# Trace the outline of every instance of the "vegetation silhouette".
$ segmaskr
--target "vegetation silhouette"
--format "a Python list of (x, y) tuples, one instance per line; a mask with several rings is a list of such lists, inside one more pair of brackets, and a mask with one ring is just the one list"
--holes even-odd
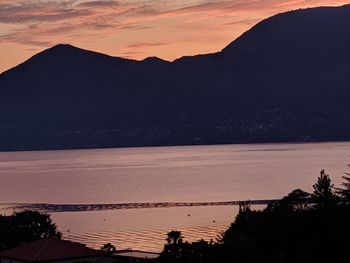
[(113, 244), (109, 243), (105, 243), (105, 244), (101, 246), (100, 250), (104, 251), (104, 253), (105, 251), (107, 255), (110, 255), (116, 252), (117, 250), (115, 246)]
[(321, 170), (320, 175), (317, 181), (313, 186), (314, 191), (312, 195), (313, 200), (316, 206), (327, 209), (331, 208), (337, 205), (339, 199), (335, 192), (335, 189), (333, 184), (331, 184), (331, 180), (328, 174), (326, 174), (324, 170)]
[[(342, 188), (335, 188), (328, 174), (323, 169), (313, 187), (313, 193), (308, 193), (301, 189), (294, 190), (280, 200), (270, 202), (264, 210), (252, 210), (249, 200), (239, 203), (239, 212), (231, 226), (215, 241), (208, 242), (203, 239), (195, 242), (184, 241), (181, 231), (175, 230), (171, 231), (167, 234), (166, 243), (159, 258), (159, 262), (182, 263), (240, 262), (278, 263), (335, 262), (349, 262), (350, 258), (348, 251), (348, 240), (350, 236), (350, 175), (346, 173), (343, 179)], [(25, 211), (21, 212), (15, 212), (10, 216), (0, 216), (0, 250), (5, 250), (14, 247), (39, 239), (49, 237), (62, 238), (60, 233), (48, 214), (41, 213), (34, 211)], [(100, 248), (111, 254), (116, 251), (115, 247), (108, 242)]]
[(347, 241), (350, 236), (350, 205), (349, 201), (350, 185), (350, 175), (343, 176), (344, 182), (341, 189), (335, 189), (329, 176), (323, 169), (313, 187), (314, 191), (310, 194), (300, 189), (296, 189), (278, 201), (270, 202), (264, 210), (253, 211), (248, 201), (240, 203), (239, 212), (235, 220), (216, 242), (207, 242), (203, 240), (191, 243), (185, 241), (175, 246), (171, 244), (166, 244), (160, 258), (160, 262), (203, 263), (212, 262), (254, 262), (265, 263), (283, 262), (288, 263), (305, 262), (349, 262), (350, 256), (347, 252), (348, 245)]
[(170, 231), (167, 235), (167, 239), (166, 239), (168, 243), (168, 244), (172, 244), (175, 245), (181, 243), (182, 243), (182, 238), (183, 238), (181, 233), (180, 231), (172, 230), (174, 231)]
[(350, 204), (350, 173), (345, 173), (345, 176), (342, 176), (342, 177), (344, 181), (342, 184), (343, 188), (338, 188), (337, 191), (342, 200), (344, 204)]
[(44, 213), (40, 213), (36, 211), (30, 211), (26, 210), (21, 212), (15, 212), (10, 216), (0, 216), (0, 251), (4, 250), (37, 240), (44, 238), (53, 237), (60, 239), (62, 235), (57, 229), (56, 225), (52, 221), (49, 215)]

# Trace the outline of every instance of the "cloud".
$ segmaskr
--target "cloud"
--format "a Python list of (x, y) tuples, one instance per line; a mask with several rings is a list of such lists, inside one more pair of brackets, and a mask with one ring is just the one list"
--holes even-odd
[(76, 6), (81, 7), (92, 7), (96, 8), (101, 7), (103, 8), (108, 7), (114, 7), (122, 5), (119, 2), (115, 1), (104, 1), (100, 0), (102, 1), (92, 1), (80, 3)]
[(152, 0), (144, 1), (125, 0), (121, 1), (109, 0), (82, 1), (74, 0), (51, 0), (53, 1), (43, 0), (39, 1), (35, 0), (19, 1), (0, 0), (0, 22), (5, 23), (24, 23), (30, 21), (38, 22), (39, 21), (46, 21), (65, 20), (85, 16), (94, 18), (96, 14), (102, 16), (107, 14), (112, 16), (119, 15), (125, 17), (139, 18), (139, 22), (145, 17), (160, 18), (158, 17), (180, 16), (196, 14), (216, 14), (227, 15), (238, 14), (243, 11), (251, 10), (255, 11), (271, 10), (283, 8), (292, 8), (295, 6), (302, 6), (319, 5), (329, 3), (334, 3), (334, 5), (347, 2), (340, 0), (327, 1), (317, 0), (287, 0), (283, 1), (279, 0), (219, 0), (215, 1), (211, 0), (207, 0), (199, 2), (187, 1), (183, 0), (179, 1), (160, 1)]
[(137, 49), (150, 47), (154, 47), (168, 45), (168, 43), (149, 43), (141, 42), (143, 43), (138, 43), (132, 44), (127, 46), (127, 48)]
[(72, 7), (73, 1), (61, 1), (57, 2), (53, 1), (47, 2), (33, 2), (29, 1), (13, 4), (0, 4), (0, 23), (24, 24), (28, 23), (37, 22), (52, 22), (73, 19), (84, 16), (86, 17), (94, 14), (93, 10), (83, 9), (77, 9)]
[(256, 24), (260, 21), (262, 20), (259, 18), (254, 18), (250, 19), (248, 18), (246, 19), (240, 20), (229, 22), (224, 23), (221, 25), (225, 26), (229, 26), (242, 25), (248, 25), (248, 26)]
[(144, 52), (140, 51), (126, 51), (119, 54), (124, 57), (126, 56), (129, 57), (131, 55), (140, 54), (144, 54)]
[(48, 46), (53, 42), (52, 39), (59, 39), (71, 35), (77, 37), (92, 35), (96, 37), (100, 35), (104, 35), (106, 29), (122, 28), (124, 26), (131, 26), (131, 23), (124, 24), (111, 17), (111, 15), (125, 10), (118, 9), (119, 3), (116, 1), (99, 1), (79, 2), (76, 0), (58, 0), (50, 1), (46, 0), (36, 1), (31, 0), (27, 1), (8, 1), (0, 0), (0, 33), (1, 31), (1, 23), (10, 25), (14, 25), (11, 32), (5, 35), (0, 35), (0, 42), (5, 43), (5, 42), (36, 46)]
[[(276, 0), (224, 0), (195, 2), (182, 0), (175, 3), (171, 1), (137, 1), (125, 0), (121, 1), (107, 0), (84, 1), (72, 0), (54, 0), (50, 1), (46, 0), (9, 1), (0, 0), (0, 23), (19, 24), (23, 25), (33, 23), (42, 22), (52, 23), (66, 21), (73, 23), (79, 19), (96, 26), (96, 28), (109, 26), (114, 27), (121, 24), (136, 24), (131, 27), (142, 29), (142, 25), (145, 21), (154, 20), (179, 16), (186, 16), (193, 21), (202, 17), (237, 16), (243, 12), (260, 10), (258, 12), (264, 12), (264, 10), (275, 10), (292, 8), (293, 5), (304, 6), (323, 1), (297, 0), (288, 0), (284, 1)], [(332, 1), (335, 3), (341, 1)], [(98, 21), (104, 20), (102, 23)]]
[(0, 38), (0, 43), (17, 43), (25, 45), (33, 46), (44, 47), (51, 46), (53, 43), (51, 41), (45, 40), (35, 39), (31, 38), (29, 34), (25, 34), (24, 32), (22, 33), (13, 33), (5, 35), (1, 35)]
[(122, 2), (109, 0), (76, 2), (78, 0), (62, 1), (57, 0), (53, 1), (35, 1), (31, 0), (20, 2), (0, 4), (0, 23), (13, 23), (22, 24), (34, 22), (51, 22), (67, 20), (76, 20), (79, 18), (86, 18), (86, 20), (102, 18), (122, 23), (124, 22), (119, 20), (129, 20), (141, 22), (145, 19), (150, 19), (152, 20), (166, 17), (190, 15), (194, 13), (214, 13), (227, 11), (236, 9), (242, 6), (249, 6), (249, 2), (254, 0), (238, 1), (212, 1), (189, 5), (184, 1), (179, 5), (174, 6), (168, 2), (152, 1), (124, 1)]
[[(35, 0), (0, 0), (0, 43), (25, 45), (26, 49), (49, 47), (53, 44), (63, 42), (70, 43), (87, 48), (94, 47), (95, 42), (99, 51), (107, 53), (114, 52), (114, 54), (126, 51), (122, 54), (137, 57), (140, 53), (151, 56), (158, 55), (171, 60), (184, 54), (195, 54), (201, 52), (213, 52), (221, 48), (262, 19), (275, 14), (293, 9), (323, 5), (337, 5), (344, 4), (349, 0), (176, 0)], [(172, 49), (166, 46), (171, 43)], [(154, 55), (154, 51), (160, 52)]]
[(151, 29), (156, 27), (154, 26), (150, 26), (138, 25), (135, 23), (128, 23), (130, 24), (126, 24), (120, 25), (119, 24), (118, 29), (127, 30), (146, 30)]

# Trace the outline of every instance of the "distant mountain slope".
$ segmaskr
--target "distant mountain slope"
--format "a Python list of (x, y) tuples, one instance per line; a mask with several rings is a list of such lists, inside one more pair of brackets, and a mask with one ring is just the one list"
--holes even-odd
[(0, 75), (0, 150), (75, 148), (226, 143), (327, 140), (350, 140), (350, 23), (350, 5), (340, 7), (324, 7), (293, 11), (271, 17), (259, 23), (218, 53), (180, 58), (171, 63), (157, 58), (150, 58), (140, 61), (112, 57), (66, 45), (58, 45), (42, 52), (16, 67)]

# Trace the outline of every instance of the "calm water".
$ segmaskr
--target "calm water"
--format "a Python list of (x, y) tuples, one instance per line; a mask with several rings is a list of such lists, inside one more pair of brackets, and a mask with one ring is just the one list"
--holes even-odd
[[(0, 153), (0, 203), (94, 204), (160, 202), (200, 202), (279, 198), (297, 187), (312, 192), (312, 185), (323, 168), (330, 173), (335, 184), (339, 185), (342, 173), (349, 170), (350, 142), (335, 143), (235, 145), (110, 149)], [(237, 211), (237, 207), (227, 206), (214, 207), (160, 208), (94, 211), (84, 212), (62, 212), (52, 213), (53, 218), (66, 238), (85, 242), (92, 246), (98, 246), (102, 243), (109, 242), (116, 244), (118, 248), (130, 248), (157, 251), (161, 250), (167, 232), (176, 228), (183, 232), (186, 240), (196, 240), (202, 237), (207, 239), (214, 238), (232, 222)]]

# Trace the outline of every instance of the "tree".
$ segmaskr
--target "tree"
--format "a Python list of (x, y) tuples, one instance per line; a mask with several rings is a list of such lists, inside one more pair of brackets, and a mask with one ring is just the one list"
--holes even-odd
[(239, 204), (239, 213), (245, 213), (249, 212), (247, 213), (251, 212), (251, 207), (249, 199), (248, 201), (240, 201)]
[(323, 169), (322, 169), (318, 178), (317, 182), (313, 186), (314, 191), (312, 195), (312, 198), (318, 208), (328, 208), (335, 205), (337, 203), (338, 199), (338, 198), (334, 191), (334, 186), (331, 182), (331, 180), (328, 174), (327, 175)]
[(162, 256), (165, 260), (165, 262), (178, 262), (181, 257), (183, 256), (184, 248), (185, 247), (187, 246), (187, 242), (183, 244), (183, 239), (182, 235), (180, 231), (173, 230), (168, 233), (167, 232), (167, 237), (166, 239), (167, 243), (164, 247), (164, 253), (162, 253)]
[(109, 243), (105, 243), (105, 244), (101, 246), (100, 250), (104, 251), (105, 252), (110, 255), (116, 252), (117, 251), (115, 246), (113, 244)]
[(346, 181), (342, 183), (343, 188), (338, 188), (338, 193), (340, 196), (342, 200), (345, 204), (350, 204), (350, 173), (345, 173), (345, 176), (342, 176), (342, 180), (343, 179)]
[(0, 221), (1, 225), (1, 229), (0, 238), (1, 249), (5, 249), (21, 245), (33, 241), (44, 238), (50, 237), (61, 238), (62, 234), (57, 230), (57, 226), (53, 223), (49, 215), (44, 213), (33, 211), (26, 210), (21, 212), (15, 212), (12, 216), (6, 217), (2, 217)]
[(310, 200), (310, 194), (301, 189), (296, 189), (287, 195), (288, 196), (283, 197), (280, 203), (281, 206), (285, 206), (293, 210), (294, 211), (302, 211), (308, 208), (308, 204)]
[(177, 244), (182, 243), (182, 239), (183, 239), (182, 235), (180, 231), (176, 231), (174, 230), (167, 233), (167, 239), (166, 239), (168, 243), (168, 244), (172, 244), (176, 245)]

